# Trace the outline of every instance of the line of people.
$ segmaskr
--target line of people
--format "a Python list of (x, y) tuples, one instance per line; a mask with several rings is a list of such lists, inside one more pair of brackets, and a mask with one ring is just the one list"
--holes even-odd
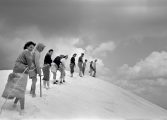
[[(19, 100), (20, 104), (20, 114), (24, 113), (25, 95), (26, 88), (27, 84), (28, 77), (33, 80), (32, 81), (30, 93), (34, 98), (36, 96), (36, 92), (35, 94), (36, 89), (37, 75), (41, 76), (41, 72), (40, 61), (41, 53), (44, 49), (46, 47), (44, 44), (40, 43), (37, 44), (31, 41), (29, 41), (24, 45), (23, 50), (16, 60), (15, 63), (12, 73), (9, 74), (7, 83), (3, 92), (2, 97), (6, 98), (7, 99), (13, 99), (15, 98), (13, 106), (15, 108)], [(52, 59), (52, 55), (54, 51), (53, 49), (50, 49), (45, 56), (43, 65), (42, 69), (43, 73), (43, 85), (46, 89), (50, 88), (50, 70), (53, 74), (53, 83), (55, 84), (59, 82), (60, 84), (64, 83), (66, 74), (65, 71), (67, 67), (66, 63), (68, 58), (68, 55), (61, 55), (57, 56), (53, 61)], [(79, 74), (80, 78), (81, 76), (82, 78), (85, 73), (85, 71), (87, 60), (83, 61), (84, 53), (82, 53), (78, 60)], [(70, 60), (70, 69), (71, 77), (73, 77), (75, 66), (76, 68), (75, 58), (78, 54), (74, 53)], [(97, 60), (93, 61), (90, 62), (90, 75), (94, 77), (96, 76), (96, 64)], [(56, 79), (57, 73), (57, 71), (60, 71), (60, 79), (59, 81)]]

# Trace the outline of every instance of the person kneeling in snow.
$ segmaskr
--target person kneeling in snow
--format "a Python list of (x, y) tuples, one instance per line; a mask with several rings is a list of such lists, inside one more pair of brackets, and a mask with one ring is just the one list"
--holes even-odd
[(58, 80), (56, 78), (58, 69), (61, 73), (60, 68), (60, 66), (62, 57), (65, 57), (63, 56), (58, 56), (53, 60), (51, 70), (53, 74), (53, 84), (57, 84), (58, 82)]

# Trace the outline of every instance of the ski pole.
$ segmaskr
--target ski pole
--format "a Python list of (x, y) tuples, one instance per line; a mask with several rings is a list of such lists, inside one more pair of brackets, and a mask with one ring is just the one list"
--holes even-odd
[(40, 79), (40, 97), (42, 97), (42, 90), (41, 79), (41, 75), (39, 75)]

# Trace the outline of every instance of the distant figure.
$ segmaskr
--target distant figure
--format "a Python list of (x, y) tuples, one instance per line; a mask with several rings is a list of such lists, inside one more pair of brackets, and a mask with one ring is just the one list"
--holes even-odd
[(68, 55), (64, 56), (63, 56), (61, 60), (59, 61), (61, 61), (60, 66), (61, 75), (60, 76), (60, 83), (61, 83), (65, 82), (65, 78), (66, 72), (65, 74), (66, 64), (66, 60), (68, 59)]
[[(52, 69), (51, 70), (53, 74), (53, 84), (57, 84), (58, 82), (58, 80), (56, 78), (58, 69), (59, 71), (60, 69), (61, 60), (62, 56), (57, 56), (53, 61), (52, 65)], [(63, 57), (64, 57), (64, 56), (63, 55)], [(61, 71), (60, 70), (60, 72), (61, 72)]]
[(96, 65), (97, 59), (95, 59), (93, 63), (93, 77), (96, 77)]
[(7, 99), (11, 99), (15, 98), (14, 102), (13, 107), (16, 107), (18, 100), (20, 103), (20, 115), (24, 114), (25, 95), (25, 93), (27, 84), (29, 68), (31, 67), (32, 63), (32, 56), (31, 52), (32, 52), (36, 44), (34, 42), (30, 41), (24, 45), (24, 49), (21, 54), (20, 54), (16, 60), (13, 70), (13, 72), (9, 74), (7, 83), (6, 85), (3, 93), (2, 96), (3, 97)]
[(44, 65), (42, 71), (43, 69), (43, 76), (44, 74), (43, 81), (44, 88), (49, 89), (50, 87), (49, 81), (50, 79), (50, 69), (52, 61), (51, 57), (53, 53), (53, 49), (50, 49), (46, 55), (45, 56), (44, 61)]
[(84, 76), (86, 67), (87, 60), (86, 58), (83, 64), (83, 72), (82, 70)]
[(94, 69), (93, 66), (93, 61), (91, 61), (90, 64), (90, 71), (89, 72), (91, 77), (93, 74)]
[(36, 97), (35, 89), (36, 90), (37, 75), (38, 73), (41, 77), (41, 70), (39, 61), (40, 59), (40, 54), (43, 50), (45, 47), (46, 46), (41, 43), (38, 43), (36, 47), (35, 48), (34, 52), (32, 53), (33, 57), (32, 61), (32, 65), (29, 72), (29, 76), (32, 80), (31, 91), (30, 89), (30, 94), (32, 94), (32, 97)]
[(70, 69), (71, 77), (73, 77), (74, 69), (75, 65), (76, 66), (75, 62), (75, 58), (77, 54), (76, 53), (72, 55), (74, 56), (72, 58), (71, 56), (70, 63)]
[(83, 72), (83, 59), (84, 53), (82, 53), (78, 60), (79, 73), (79, 76), (82, 77), (83, 75), (82, 70)]

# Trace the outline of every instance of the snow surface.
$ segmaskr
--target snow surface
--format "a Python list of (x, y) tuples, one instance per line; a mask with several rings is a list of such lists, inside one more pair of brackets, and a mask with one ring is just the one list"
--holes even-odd
[[(106, 119), (115, 120), (157, 120), (167, 120), (167, 110), (164, 109), (148, 101), (110, 83), (97, 78), (94, 78), (87, 75), (81, 78), (76, 73), (72, 79), (69, 75), (69, 73), (67, 70), (66, 83), (62, 85), (53, 85), (51, 79), (51, 88), (47, 90), (43, 88), (42, 91), (44, 96), (40, 97), (39, 94), (39, 77), (37, 84), (37, 92), (36, 90), (37, 96), (33, 99), (29, 93), (31, 84), (31, 78), (28, 82), (26, 94), (25, 105), (25, 114), (22, 116), (20, 116), (18, 111), (20, 110), (19, 103), (16, 108), (12, 108), (13, 100), (8, 100), (4, 107), (3, 111), (0, 115), (0, 120), (6, 119), (17, 120), (31, 120), (36, 119), (34, 120), (43, 119), (70, 119), (74, 120), (91, 119), (102, 120)], [(0, 95), (2, 95), (7, 79), (8, 75), (12, 70), (2, 70), (0, 73)], [(0, 107), (2, 106), (5, 100), (4, 98), (0, 97)]]

